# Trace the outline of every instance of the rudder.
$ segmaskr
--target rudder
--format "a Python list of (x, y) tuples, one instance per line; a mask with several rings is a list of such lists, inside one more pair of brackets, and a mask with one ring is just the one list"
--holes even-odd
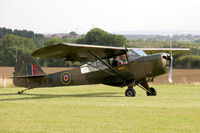
[(45, 76), (46, 74), (41, 68), (39, 64), (36, 62), (34, 58), (29, 55), (26, 54), (26, 55), (20, 57), (17, 61), (14, 72), (14, 77), (25, 77), (40, 76)]

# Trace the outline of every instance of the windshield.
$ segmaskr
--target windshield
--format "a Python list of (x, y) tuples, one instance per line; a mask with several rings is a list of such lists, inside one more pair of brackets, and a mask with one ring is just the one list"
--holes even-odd
[(138, 48), (132, 48), (133, 51), (142, 56), (146, 56), (147, 54), (142, 50)]
[(147, 54), (143, 51), (140, 49), (133, 48), (131, 49), (127, 52), (128, 57), (130, 62), (142, 56), (146, 56)]

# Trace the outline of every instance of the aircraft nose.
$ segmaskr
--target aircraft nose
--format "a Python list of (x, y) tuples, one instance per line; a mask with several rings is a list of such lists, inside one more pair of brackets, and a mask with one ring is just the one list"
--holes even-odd
[(169, 65), (169, 62), (170, 58), (169, 60), (170, 55), (167, 53), (160, 53), (162, 54), (157, 54), (157, 56), (155, 56), (154, 63), (155, 61), (153, 71), (153, 75), (156, 76), (167, 73), (168, 71), (168, 69), (167, 69)]
[(167, 53), (162, 53), (158, 54), (155, 54), (147, 56), (146, 57), (145, 59), (144, 57), (144, 66), (146, 73), (146, 75), (149, 75), (153, 77), (166, 73), (167, 73), (168, 70), (167, 67), (169, 64), (169, 54)]
[(170, 55), (168, 53), (164, 53), (162, 54), (161, 55), (161, 59), (162, 67), (164, 68), (168, 67), (171, 59)]

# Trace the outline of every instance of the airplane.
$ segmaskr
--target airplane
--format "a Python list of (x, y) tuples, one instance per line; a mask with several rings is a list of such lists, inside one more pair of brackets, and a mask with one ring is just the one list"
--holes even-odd
[[(74, 44), (61, 43), (41, 48), (35, 51), (31, 55), (26, 55), (22, 56), (18, 59), (15, 67), (14, 74), (13, 82), (15, 86), (23, 87), (27, 88), (18, 92), (18, 94), (22, 94), (24, 91), (29, 90), (35, 88), (45, 87), (68, 86), (82, 85), (95, 84), (101, 84), (119, 87), (128, 87), (125, 92), (125, 96), (130, 97), (136, 97), (136, 91), (134, 90), (134, 86), (138, 86), (146, 91), (146, 96), (156, 96), (157, 94), (156, 89), (152, 87), (149, 87), (148, 82), (152, 82), (154, 78), (158, 76), (167, 73), (169, 69), (169, 81), (172, 82), (171, 76), (172, 70), (172, 54), (166, 52), (172, 51), (176, 53), (191, 50), (188, 48), (132, 48), (116, 47), (102, 46), (79, 44)], [(62, 58), (66, 61), (80, 61), (83, 65), (69, 70), (48, 74), (43, 71), (40, 66), (33, 57), (57, 58)]]

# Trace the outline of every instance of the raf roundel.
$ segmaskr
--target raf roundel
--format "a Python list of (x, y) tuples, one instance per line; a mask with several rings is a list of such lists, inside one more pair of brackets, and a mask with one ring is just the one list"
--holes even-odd
[(65, 84), (69, 84), (71, 81), (71, 77), (70, 73), (66, 72), (62, 73), (61, 77), (61, 81)]

